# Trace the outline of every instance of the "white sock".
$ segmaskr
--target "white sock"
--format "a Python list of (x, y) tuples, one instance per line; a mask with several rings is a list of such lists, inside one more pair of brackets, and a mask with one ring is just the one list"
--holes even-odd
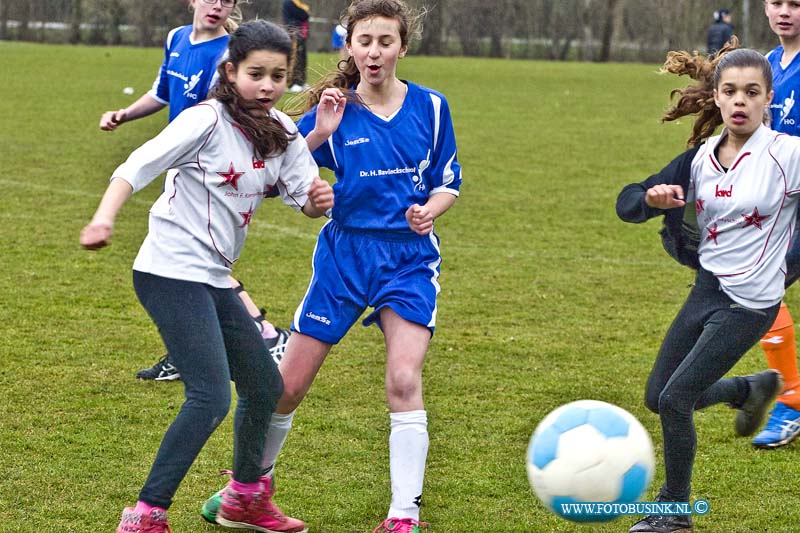
[(425, 410), (417, 410), (408, 412), (390, 413), (390, 424), (391, 430), (389, 439), (390, 461), (390, 474), (392, 498), (388, 518), (412, 518), (419, 521), (419, 514), (429, 439), (427, 428), (427, 415)]
[(262, 460), (262, 471), (263, 475), (272, 476), (276, 460), (284, 444), (288, 434), (291, 428), (294, 415), (294, 410), (290, 413), (286, 414), (273, 413), (267, 433)]

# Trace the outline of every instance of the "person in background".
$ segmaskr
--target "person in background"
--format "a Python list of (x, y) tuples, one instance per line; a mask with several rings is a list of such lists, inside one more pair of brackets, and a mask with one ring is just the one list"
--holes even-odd
[(331, 43), (333, 50), (337, 52), (340, 60), (345, 60), (347, 57), (347, 51), (345, 43), (347, 32), (346, 28), (341, 24), (336, 24), (332, 30), (331, 35)]
[[(800, 136), (800, 106), (795, 104), (800, 93), (800, 3), (795, 0), (764, 0), (765, 12), (771, 29), (779, 37), (780, 45), (767, 54), (773, 73), (774, 98), (770, 108), (770, 126), (773, 130), (795, 136)], [(798, 370), (797, 353), (793, 320), (785, 303), (782, 303), (778, 316), (769, 331), (760, 341), (770, 368), (778, 370), (784, 378), (784, 387), (776, 402), (765, 427), (752, 441), (753, 445), (760, 448), (777, 448), (789, 444), (800, 435), (800, 374)], [(796, 232), (786, 256), (787, 266), (785, 287), (791, 286), (800, 276), (800, 235)]]
[(296, 93), (309, 88), (307, 81), (307, 41), (309, 33), (310, 6), (300, 0), (284, 0), (282, 6), (283, 21), (293, 40), (293, 48), (288, 92)]
[(708, 55), (713, 56), (730, 40), (733, 35), (734, 28), (732, 24), (732, 17), (730, 12), (726, 7), (713, 12), (714, 21), (708, 29), (707, 34), (707, 51)]

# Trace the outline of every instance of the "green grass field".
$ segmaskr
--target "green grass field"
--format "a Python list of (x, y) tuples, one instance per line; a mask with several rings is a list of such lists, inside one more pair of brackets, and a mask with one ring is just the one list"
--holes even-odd
[[(422, 516), (436, 532), (507, 532), (626, 531), (635, 516), (607, 524), (582, 526), (563, 521), (546, 511), (530, 490), (525, 471), (525, 452), (533, 427), (553, 408), (575, 399), (590, 398), (616, 403), (634, 413), (651, 433), (657, 452), (657, 476), (645, 499), (651, 499), (663, 479), (659, 419), (642, 406), (644, 383), (665, 330), (686, 295), (693, 275), (666, 257), (657, 239), (658, 221), (638, 226), (622, 224), (613, 211), (619, 188), (655, 172), (683, 149), (688, 124), (659, 124), (670, 90), (686, 80), (656, 75), (657, 65), (610, 65), (413, 57), (402, 60), (399, 75), (443, 91), (453, 112), (464, 176), (461, 199), (437, 224), (443, 256), (439, 321), (424, 373), (431, 439)], [(149, 87), (161, 60), (161, 50), (44, 46), (0, 42), (5, 76), (0, 109), (0, 241), (4, 246), (0, 263), (0, 383), (5, 411), (0, 419), (0, 532), (112, 532), (123, 507), (134, 503), (164, 431), (182, 402), (181, 385), (136, 382), (134, 372), (164, 354), (157, 332), (136, 299), (131, 286), (131, 264), (146, 231), (148, 207), (162, 189), (158, 182), (133, 198), (120, 214), (112, 247), (95, 254), (79, 249), (78, 233), (91, 216), (114, 168), (166, 124), (166, 113), (125, 125), (111, 135), (98, 129), (100, 114), (133, 101), (121, 88), (134, 86), (137, 96)], [(384, 347), (378, 329), (357, 327), (333, 351), (295, 419), (295, 426), (279, 463), (279, 506), (308, 522), (313, 533), (369, 532), (382, 520), (388, 506), (388, 414), (383, 395)], [(710, 501), (710, 514), (696, 519), (697, 532), (796, 531), (799, 497), (793, 484), (800, 459), (798, 444), (773, 452), (758, 451), (733, 435), (733, 411), (721, 406), (696, 414), (699, 441), (692, 496)], [(275, 202), (265, 204), (254, 219), (245, 253), (234, 271), (274, 322), (285, 327), (306, 287), (318, 222), (307, 219)], [(231, 465), (231, 416), (207, 444), (176, 496), (169, 518), (175, 532), (222, 531), (199, 519), (201, 502), (226, 481), (216, 472)], [(766, 365), (759, 347), (742, 359), (736, 373), (756, 372)], [(333, 64), (333, 56), (312, 56), (312, 68), (319, 73)], [(790, 308), (798, 315), (796, 292), (789, 291)]]

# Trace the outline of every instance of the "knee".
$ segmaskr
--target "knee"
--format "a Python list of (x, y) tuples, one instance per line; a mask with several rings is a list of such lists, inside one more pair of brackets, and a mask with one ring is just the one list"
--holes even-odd
[(659, 394), (657, 405), (658, 413), (663, 416), (677, 415), (677, 414), (687, 412), (679, 396), (666, 389)]
[(228, 388), (215, 390), (211, 389), (200, 392), (188, 392), (184, 408), (193, 410), (201, 418), (205, 419), (207, 423), (213, 430), (222, 422), (229, 412), (231, 404), (231, 399), (230, 386), (226, 387)]
[(301, 384), (283, 381), (282, 392), (279, 403), (281, 413), (287, 413), (295, 410), (300, 404), (304, 398), (309, 388)]
[(421, 376), (416, 372), (410, 369), (402, 368), (393, 371), (387, 375), (386, 382), (386, 389), (388, 400), (393, 400), (406, 401), (415, 397), (421, 394)]
[(659, 412), (659, 406), (660, 390), (655, 390), (652, 388), (648, 388), (645, 393), (645, 397), (644, 402), (647, 409), (656, 414), (660, 413)]

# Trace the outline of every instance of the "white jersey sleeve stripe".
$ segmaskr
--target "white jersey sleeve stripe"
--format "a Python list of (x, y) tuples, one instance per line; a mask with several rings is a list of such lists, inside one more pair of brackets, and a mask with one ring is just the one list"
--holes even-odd
[(433, 143), (433, 148), (435, 152), (438, 144), (439, 134), (440, 121), (441, 105), (441, 98), (434, 94), (430, 94), (431, 99), (434, 109), (434, 120)]
[[(338, 162), (336, 158), (336, 154), (334, 149), (333, 140), (333, 136), (331, 135), (327, 140), (327, 142), (329, 146), (330, 152), (333, 159), (334, 166), (337, 168), (339, 167)], [(331, 169), (334, 170), (336, 169)]]

